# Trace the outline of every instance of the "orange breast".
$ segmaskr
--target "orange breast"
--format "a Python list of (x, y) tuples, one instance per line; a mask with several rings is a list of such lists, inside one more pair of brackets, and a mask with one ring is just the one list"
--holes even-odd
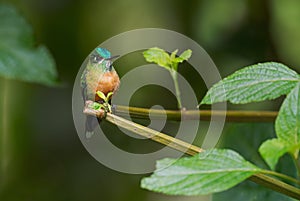
[[(104, 73), (100, 80), (99, 81), (97, 86), (96, 91), (100, 91), (106, 95), (110, 92), (114, 92), (118, 89), (120, 82), (119, 77), (116, 72), (117, 71), (111, 71), (113, 72), (108, 72)], [(102, 99), (97, 95), (96, 94), (95, 100), (98, 101)]]

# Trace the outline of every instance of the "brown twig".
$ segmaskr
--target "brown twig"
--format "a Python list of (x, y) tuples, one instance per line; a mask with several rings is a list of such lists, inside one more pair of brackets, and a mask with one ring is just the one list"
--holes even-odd
[[(168, 146), (184, 153), (188, 154), (192, 156), (200, 152), (205, 151), (201, 148), (193, 145), (178, 139), (172, 137), (160, 132), (151, 129), (125, 119), (116, 115), (109, 113), (107, 113), (105, 120), (115, 125), (119, 126), (128, 130), (136, 134), (147, 138), (157, 142)], [(252, 181), (256, 183), (271, 189), (278, 192), (300, 200), (300, 189), (283, 182), (277, 179), (264, 174), (256, 174), (248, 178)], [(103, 117), (103, 111), (97, 111), (88, 109), (90, 110), (84, 110), (85, 115), (92, 115), (101, 118)]]
[(168, 120), (180, 121), (181, 120), (188, 120), (199, 119), (205, 121), (210, 121), (213, 113), (217, 120), (219, 116), (220, 117), (224, 117), (226, 114), (226, 121), (231, 122), (272, 122), (276, 119), (278, 112), (274, 111), (229, 111), (222, 111), (200, 110), (168, 110), (152, 109), (133, 107), (123, 106), (119, 105), (115, 105), (114, 108), (116, 115), (122, 116), (126, 116), (130, 115), (134, 118), (139, 118), (144, 119), (149, 117), (149, 113), (151, 112), (151, 116), (157, 119), (162, 119), (167, 115)]

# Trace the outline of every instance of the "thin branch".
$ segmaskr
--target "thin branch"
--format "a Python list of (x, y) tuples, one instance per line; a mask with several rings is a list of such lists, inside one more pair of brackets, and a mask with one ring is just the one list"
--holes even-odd
[[(200, 152), (205, 151), (201, 148), (193, 145), (178, 139), (172, 137), (160, 132), (151, 129), (135, 123), (113, 114), (107, 113), (105, 120), (115, 125), (119, 126), (128, 130), (136, 134), (147, 138), (175, 149), (192, 156)], [(256, 174), (248, 178), (252, 181), (256, 183), (271, 189), (278, 192), (289, 196), (300, 200), (300, 189), (288, 184), (281, 181), (275, 178), (262, 174)], [(85, 115), (92, 115), (101, 118), (103, 117), (103, 112), (94, 110), (84, 110)]]
[(262, 174), (256, 174), (248, 178), (252, 181), (263, 186), (271, 189), (278, 192), (299, 200), (300, 200), (300, 189), (297, 188), (281, 181), (275, 178)]
[(123, 106), (119, 105), (115, 105), (113, 108), (116, 115), (122, 116), (126, 116), (130, 115), (135, 118), (140, 118), (142, 119), (149, 118), (150, 111), (152, 116), (157, 119), (165, 118), (166, 114), (169, 120), (177, 121), (199, 119), (205, 121), (210, 121), (213, 113), (217, 120), (219, 116), (220, 117), (224, 117), (226, 114), (226, 121), (233, 122), (272, 122), (276, 119), (278, 112), (274, 111), (228, 111), (194, 110), (168, 110), (152, 109), (133, 107)]
[[(172, 137), (163, 133), (153, 130), (149, 128), (125, 119), (123, 118), (107, 112), (105, 120), (128, 130), (141, 136), (152, 140), (157, 142), (168, 146), (184, 153), (186, 153), (190, 155), (194, 155), (204, 150), (196, 146), (190, 144), (178, 139)], [(84, 113), (88, 115), (92, 115), (101, 118), (103, 117), (103, 112), (102, 112), (98, 110), (86, 109), (85, 108)]]
[(290, 176), (277, 172), (268, 170), (264, 170), (263, 172), (264, 174), (276, 176), (276, 177), (284, 179), (284, 180), (292, 182), (292, 183), (300, 185), (300, 181)]

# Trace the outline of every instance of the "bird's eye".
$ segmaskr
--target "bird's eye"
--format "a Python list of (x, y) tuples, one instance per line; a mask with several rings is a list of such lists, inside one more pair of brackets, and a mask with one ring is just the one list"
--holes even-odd
[(96, 63), (101, 63), (104, 59), (98, 55), (92, 55), (91, 58), (91, 62)]

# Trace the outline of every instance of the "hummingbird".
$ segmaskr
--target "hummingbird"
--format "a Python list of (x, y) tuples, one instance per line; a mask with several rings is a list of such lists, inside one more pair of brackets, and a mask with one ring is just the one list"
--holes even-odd
[[(103, 103), (103, 99), (97, 95), (97, 91), (102, 92), (106, 97), (109, 92), (113, 93), (118, 89), (120, 82), (119, 77), (113, 66), (113, 59), (114, 59), (120, 56), (111, 56), (111, 53), (107, 49), (103, 48), (97, 47), (90, 55), (85, 69), (84, 70), (81, 77), (81, 85), (82, 95), (85, 105), (89, 102), (94, 102)], [(93, 116), (87, 116), (85, 126), (85, 132), (87, 139), (93, 135), (94, 130), (98, 124), (98, 119)]]

